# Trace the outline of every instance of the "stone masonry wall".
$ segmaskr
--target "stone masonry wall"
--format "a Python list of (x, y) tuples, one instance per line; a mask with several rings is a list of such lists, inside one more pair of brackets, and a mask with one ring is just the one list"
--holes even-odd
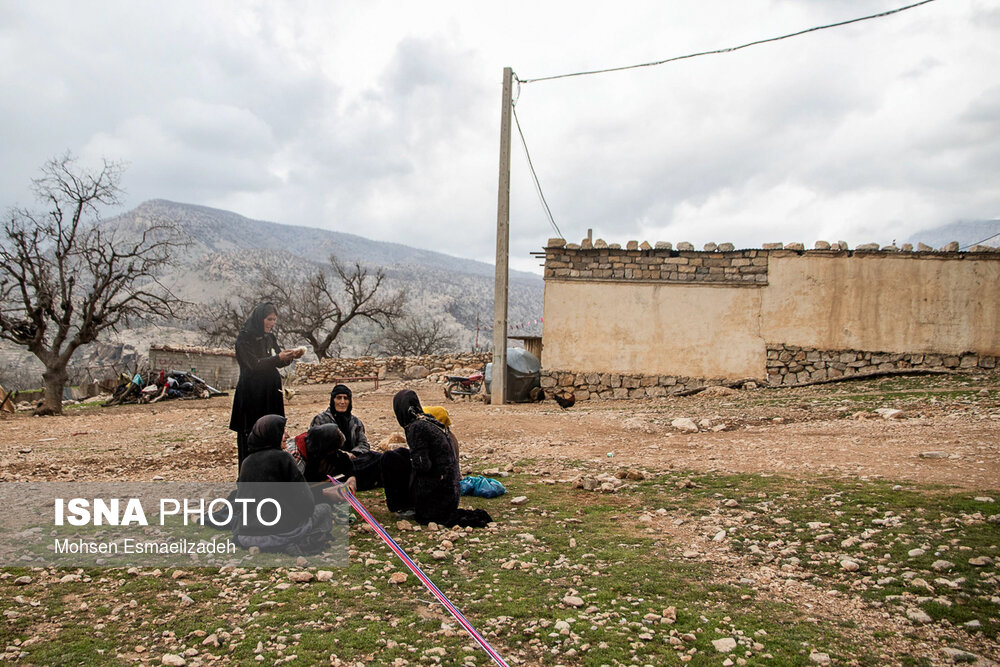
[(578, 401), (602, 399), (612, 400), (662, 397), (694, 388), (724, 384), (728, 381), (724, 379), (713, 379), (635, 374), (573, 372), (547, 369), (542, 368), (540, 385), (547, 392), (571, 391)]
[(295, 374), (295, 381), (305, 384), (332, 383), (335, 378), (377, 376), (381, 379), (392, 375), (403, 376), (415, 370), (420, 377), (458, 370), (482, 370), (488, 362), (492, 361), (492, 353), (468, 353), (403, 357), (399, 356), (326, 359), (318, 363), (297, 363)]
[(849, 350), (822, 350), (777, 344), (767, 346), (767, 383), (772, 386), (788, 385), (855, 375), (862, 375), (882, 371), (890, 371), (910, 369), (957, 370), (994, 370), (997, 366), (997, 358), (992, 356), (982, 356), (971, 353), (959, 355), (950, 355), (915, 353), (897, 353)]
[(639, 244), (631, 242), (626, 250), (607, 247), (583, 248), (574, 244), (550, 246), (545, 253), (545, 278), (572, 280), (619, 280), (656, 281), (672, 283), (714, 283), (763, 285), (767, 283), (768, 254), (763, 250), (734, 250), (731, 243), (710, 252), (687, 250), (674, 250), (664, 247), (653, 248), (647, 243)]

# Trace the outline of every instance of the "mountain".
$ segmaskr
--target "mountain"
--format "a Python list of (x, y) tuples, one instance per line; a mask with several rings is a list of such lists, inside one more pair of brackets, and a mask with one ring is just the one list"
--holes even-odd
[[(385, 289), (407, 289), (412, 313), (443, 318), (449, 330), (459, 337), (461, 347), (468, 350), (476, 339), (477, 318), (483, 330), (493, 321), (494, 265), (395, 243), (371, 240), (357, 235), (250, 219), (229, 211), (162, 200), (151, 200), (128, 212), (100, 223), (122, 237), (135, 238), (155, 222), (173, 223), (188, 244), (175, 255), (175, 266), (161, 279), (177, 296), (194, 303), (207, 303), (255, 285), (261, 269), (268, 266), (280, 272), (302, 275), (328, 263), (331, 253), (344, 263), (359, 261), (365, 266), (384, 269), (387, 277)], [(541, 335), (543, 279), (535, 274), (511, 271), (509, 281), (509, 321), (513, 334)], [(344, 354), (361, 354), (374, 331), (353, 324), (343, 333)], [(176, 322), (177, 338), (190, 339), (190, 323)], [(493, 340), (491, 331), (480, 330), (479, 344)], [(176, 337), (162, 330), (160, 338)]]
[(919, 241), (936, 248), (939, 248), (953, 241), (957, 241), (963, 250), (976, 244), (1000, 246), (1000, 219), (993, 220), (967, 221), (961, 221), (917, 232), (906, 241), (916, 245)]

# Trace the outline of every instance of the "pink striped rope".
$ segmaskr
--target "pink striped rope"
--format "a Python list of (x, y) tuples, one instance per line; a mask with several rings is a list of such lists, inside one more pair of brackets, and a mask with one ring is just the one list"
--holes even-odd
[(493, 660), (502, 667), (510, 667), (499, 654), (479, 632), (475, 629), (458, 608), (454, 606), (433, 582), (395, 541), (346, 486), (332, 477), (329, 478), (334, 485), (341, 487), (348, 502), (365, 520), (396, 555), (421, 582), (441, 603)]

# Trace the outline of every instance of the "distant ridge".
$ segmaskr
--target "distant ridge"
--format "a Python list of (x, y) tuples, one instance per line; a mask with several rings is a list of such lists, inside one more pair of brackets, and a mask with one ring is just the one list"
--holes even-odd
[[(480, 346), (492, 340), (492, 332), (487, 330), (493, 319), (494, 266), (490, 264), (386, 241), (376, 241), (352, 234), (257, 220), (220, 209), (156, 199), (101, 223), (124, 237), (136, 236), (157, 220), (175, 224), (189, 244), (176, 258), (178, 265), (161, 279), (180, 297), (194, 303), (207, 303), (253, 286), (263, 266), (300, 275), (326, 263), (332, 253), (345, 262), (361, 261), (364, 265), (385, 269), (389, 289), (407, 289), (413, 314), (443, 318), (451, 331), (459, 337), (462, 349), (468, 349), (476, 339), (477, 318), (482, 329), (479, 333)], [(509, 293), (509, 320), (512, 330), (525, 335), (541, 335), (543, 281), (540, 275), (511, 271)], [(372, 333), (361, 327), (344, 336), (345, 354), (363, 352), (364, 338)], [(179, 331), (189, 327), (185, 322), (177, 322)]]
[(957, 241), (963, 250), (975, 244), (991, 245), (996, 246), (1000, 245), (1000, 219), (993, 220), (967, 221), (961, 221), (921, 231), (914, 234), (906, 241), (915, 244), (921, 242), (936, 248), (941, 247), (950, 242)]
[[(180, 225), (191, 239), (196, 253), (213, 252), (226, 252), (238, 249), (259, 249), (282, 250), (313, 262), (324, 262), (331, 252), (335, 252), (340, 259), (350, 261), (360, 260), (375, 265), (406, 264), (447, 266), (449, 270), (493, 278), (494, 268), (492, 264), (412, 247), (397, 242), (374, 240), (354, 234), (295, 225), (288, 225), (249, 218), (230, 211), (198, 205), (180, 203), (155, 198), (143, 203), (131, 211), (109, 219), (104, 223), (118, 227), (131, 226), (137, 231), (143, 223), (154, 220), (168, 220)], [(539, 278), (535, 274), (513, 271), (510, 277)]]

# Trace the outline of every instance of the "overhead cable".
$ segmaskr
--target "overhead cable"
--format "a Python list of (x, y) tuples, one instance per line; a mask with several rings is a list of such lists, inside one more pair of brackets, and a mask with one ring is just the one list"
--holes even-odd
[(737, 46), (683, 55), (653, 62), (595, 70), (585, 71), (519, 80), (523, 84), (580, 76), (606, 73), (660, 65), (680, 60), (709, 55), (728, 53), (754, 46), (786, 39), (821, 30), (832, 28), (883, 17), (898, 13), (934, 2), (936, 0), (923, 0), (916, 3), (879, 13), (830, 24), (815, 27), (775, 37), (758, 40)]
[(1000, 237), (1000, 232), (992, 234), (991, 236), (976, 242), (961, 247), (962, 251), (963, 250), (970, 248), (974, 246), (982, 244), (995, 238)]
[(555, 221), (542, 191), (541, 186), (534, 167), (531, 158), (516, 112), (516, 108), (512, 105), (512, 112), (515, 122), (527, 160), (530, 172), (538, 195), (549, 221), (559, 238), (564, 238)]

